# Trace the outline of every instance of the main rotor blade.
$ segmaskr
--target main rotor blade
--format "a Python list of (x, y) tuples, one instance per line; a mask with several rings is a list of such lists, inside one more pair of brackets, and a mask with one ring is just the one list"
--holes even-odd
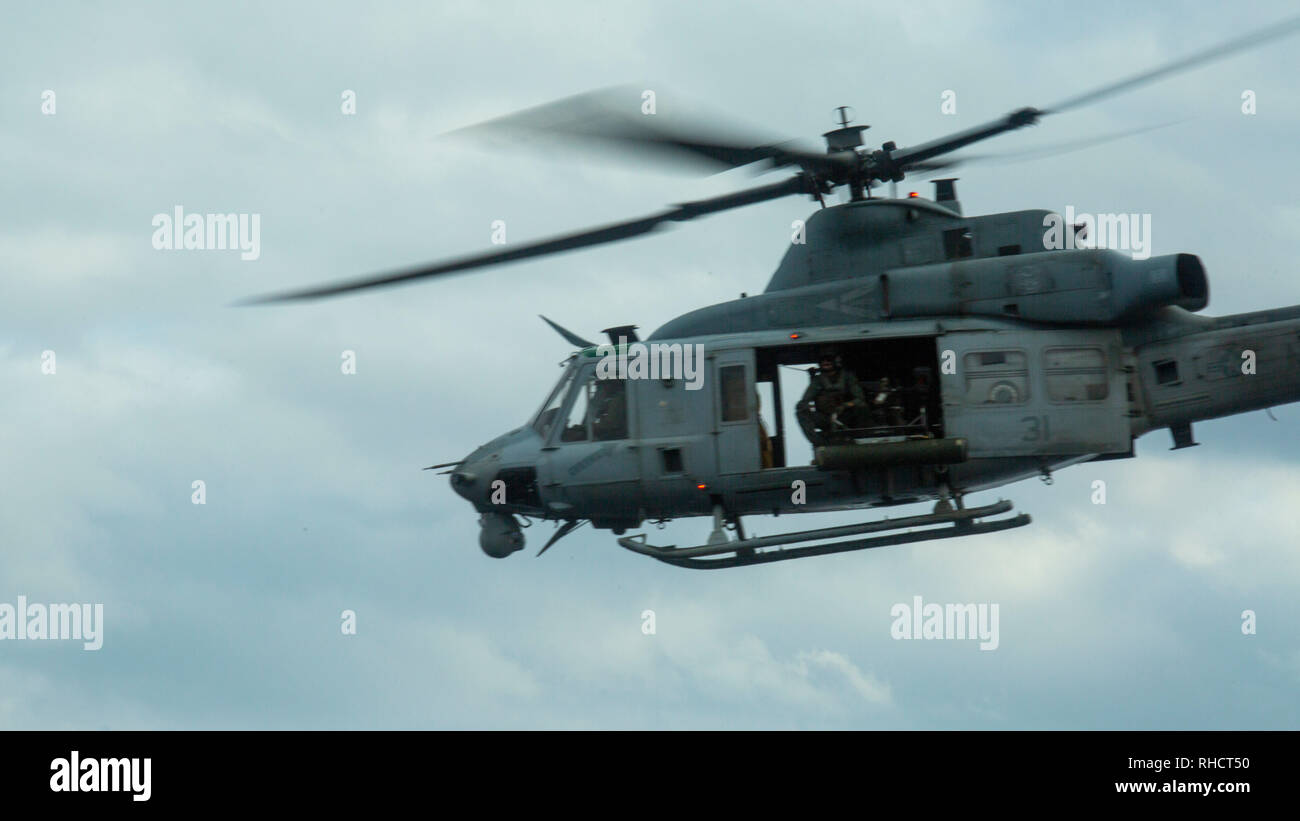
[(919, 163), (987, 138), (1036, 123), (1043, 116), (1073, 109), (1183, 71), (1191, 69), (1257, 45), (1295, 33), (1300, 27), (1300, 17), (1292, 17), (1270, 26), (1195, 53), (1183, 58), (1086, 92), (1044, 109), (1029, 107), (1018, 109), (996, 120), (928, 142), (892, 152), (892, 162), (900, 171), (915, 166)]
[(1239, 37), (1194, 53), (1186, 57), (1075, 96), (1042, 110), (1043, 114), (1057, 113), (1089, 104), (1096, 101), (1154, 81), (1228, 56), (1272, 40), (1288, 36), (1300, 29), (1300, 16), (1295, 16)]
[(679, 204), (658, 214), (525, 244), (512, 248), (463, 257), (444, 262), (322, 286), (246, 299), (236, 305), (262, 304), (318, 298), (479, 268), (628, 239), (652, 232), (667, 223), (687, 221), (716, 212), (800, 193), (814, 194), (816, 183), (801, 173), (781, 182), (707, 199)]
[(773, 166), (798, 165), (807, 171), (825, 174), (851, 169), (854, 159), (848, 152), (842, 156), (802, 150), (791, 143), (766, 139), (729, 124), (720, 125), (715, 118), (705, 123), (675, 116), (673, 127), (658, 124), (664, 115), (627, 114), (633, 103), (641, 104), (640, 91), (625, 86), (601, 89), (576, 95), (454, 131), (451, 135), (507, 135), (512, 137), (546, 135), (627, 150), (642, 150), (656, 155), (690, 160), (715, 172), (760, 162), (769, 162)]
[(1184, 122), (1180, 120), (1151, 125), (1082, 139), (1047, 144), (1019, 151), (952, 155), (942, 159), (920, 161), (909, 166), (911, 170), (924, 172), (923, 176), (973, 163), (983, 163), (1006, 164), (1037, 160), (1084, 150), (1109, 142), (1168, 127)]
[(916, 167), (919, 163), (950, 152), (975, 142), (1029, 125), (1035, 124), (1041, 112), (1031, 107), (1026, 107), (1010, 113), (1002, 118), (931, 141), (914, 146), (894, 151), (891, 157), (894, 164), (901, 170)]
[(828, 176), (853, 169), (854, 159), (851, 153), (833, 154), (805, 151), (786, 144), (769, 144), (747, 145), (712, 140), (648, 128), (635, 131), (629, 130), (622, 133), (610, 132), (596, 137), (606, 141), (636, 145), (651, 149), (675, 149), (700, 156), (728, 169), (766, 161), (773, 167), (797, 166), (806, 171)]

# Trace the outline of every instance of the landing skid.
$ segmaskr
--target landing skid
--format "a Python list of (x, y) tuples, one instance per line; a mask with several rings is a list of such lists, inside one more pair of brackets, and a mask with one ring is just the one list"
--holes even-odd
[[(1030, 524), (1031, 516), (1022, 513), (1006, 519), (977, 523), (975, 519), (1007, 512), (1013, 508), (1012, 502), (1003, 500), (987, 506), (797, 532), (767, 537), (732, 540), (685, 548), (649, 545), (643, 533), (617, 539), (622, 547), (676, 566), (698, 569), (720, 569), (932, 540), (995, 532)], [(789, 544), (929, 525), (947, 525), (918, 531), (799, 547), (789, 547), (759, 552), (761, 548), (776, 547)]]

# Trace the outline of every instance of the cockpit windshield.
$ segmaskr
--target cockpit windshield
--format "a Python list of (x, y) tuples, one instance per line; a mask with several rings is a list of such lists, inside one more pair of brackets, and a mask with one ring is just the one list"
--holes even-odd
[(571, 361), (559, 380), (534, 418), (531, 425), (536, 432), (544, 439), (548, 436), (567, 394), (577, 369)]

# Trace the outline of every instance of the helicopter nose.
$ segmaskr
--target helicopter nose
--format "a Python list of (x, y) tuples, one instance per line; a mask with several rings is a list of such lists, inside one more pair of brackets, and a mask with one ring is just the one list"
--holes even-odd
[[(535, 456), (537, 452), (536, 434), (526, 428), (520, 428), (498, 437), (473, 451), (450, 472), (450, 483), (453, 491), (471, 503), (480, 512), (499, 509), (505, 502), (505, 486), (522, 482), (521, 490), (536, 486)], [(511, 505), (537, 506), (538, 500), (525, 494), (522, 498), (508, 500)], [(532, 476), (528, 481), (514, 475), (522, 472)]]
[(488, 499), (490, 481), (495, 473), (501, 453), (489, 443), (468, 455), (450, 475), (450, 483), (454, 492), (473, 504), (477, 508), (486, 504)]
[(462, 468), (452, 472), (450, 479), (450, 483), (453, 491), (467, 500), (474, 501), (473, 496), (478, 479), (477, 473), (471, 470), (467, 470)]

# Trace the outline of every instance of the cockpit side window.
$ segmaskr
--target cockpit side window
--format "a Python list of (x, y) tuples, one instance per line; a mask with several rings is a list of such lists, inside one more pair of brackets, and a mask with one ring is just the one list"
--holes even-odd
[(532, 427), (543, 439), (547, 437), (562, 406), (574, 377), (575, 368), (568, 367), (533, 420)]
[(590, 437), (589, 425), (590, 393), (590, 377), (585, 383), (580, 384), (566, 417), (566, 422), (560, 433), (560, 441), (565, 442), (587, 441)]
[(626, 439), (628, 435), (628, 401), (626, 380), (599, 379), (593, 370), (589, 369), (580, 377), (558, 438), (560, 442), (613, 441)]

